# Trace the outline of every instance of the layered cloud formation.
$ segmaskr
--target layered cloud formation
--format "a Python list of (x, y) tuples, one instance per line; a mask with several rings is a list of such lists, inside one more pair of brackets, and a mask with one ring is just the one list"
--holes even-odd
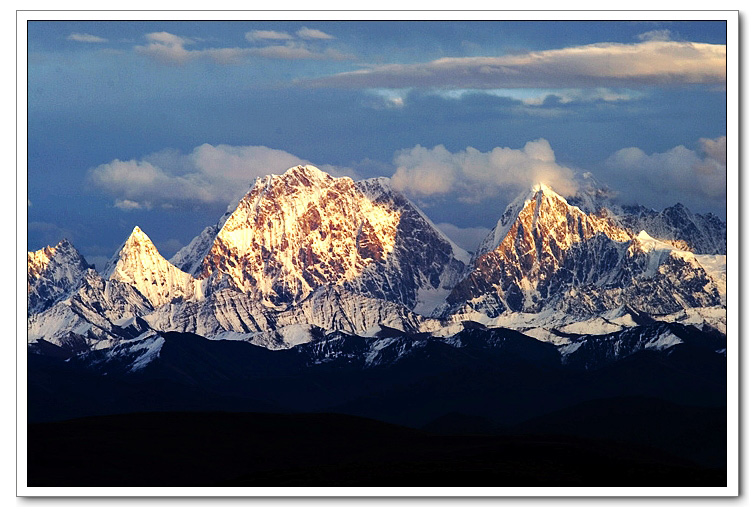
[(399, 151), (393, 159), (397, 169), (391, 180), (394, 187), (414, 197), (423, 198), (439, 197), (451, 194), (460, 201), (467, 203), (478, 203), (485, 199), (497, 197), (527, 188), (538, 182), (545, 182), (562, 195), (572, 195), (576, 190), (573, 170), (556, 163), (555, 155), (548, 141), (544, 139), (529, 142), (521, 149), (497, 147), (486, 153), (470, 147), (454, 154), (441, 145), (430, 149), (420, 146)]
[(626, 86), (667, 84), (724, 83), (726, 70), (726, 45), (658, 40), (670, 36), (664, 32), (645, 33), (648, 40), (633, 44), (603, 43), (495, 57), (478, 57), (444, 58), (425, 63), (381, 65), (301, 82), (310, 86), (360, 88), (396, 88), (417, 87), (493, 89), (500, 88), (572, 88), (602, 86)]

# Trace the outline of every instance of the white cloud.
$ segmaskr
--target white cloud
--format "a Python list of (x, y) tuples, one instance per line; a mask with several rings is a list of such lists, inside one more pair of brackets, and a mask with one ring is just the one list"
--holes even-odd
[(296, 33), (300, 38), (305, 39), (313, 39), (324, 40), (335, 39), (335, 37), (322, 31), (316, 29), (312, 29), (305, 27), (303, 27), (296, 32)]
[(308, 48), (302, 43), (289, 42), (285, 44), (260, 47), (249, 47), (211, 48), (192, 50), (185, 47), (196, 42), (191, 39), (185, 38), (165, 32), (147, 33), (148, 44), (134, 47), (137, 52), (150, 57), (165, 64), (182, 65), (190, 61), (201, 59), (209, 59), (221, 64), (239, 64), (247, 57), (259, 57), (275, 59), (298, 60), (343, 60), (352, 59), (355, 57), (330, 48), (320, 51), (316, 51)]
[(108, 41), (106, 38), (99, 37), (94, 35), (83, 33), (72, 33), (65, 39), (72, 41), (82, 42), (87, 43), (104, 43)]
[(352, 55), (343, 53), (334, 49), (326, 49), (321, 52), (311, 50), (306, 47), (299, 44), (289, 44), (285, 45), (279, 45), (255, 48), (244, 50), (250, 55), (274, 59), (307, 60), (347, 60), (355, 58)]
[(685, 198), (702, 199), (724, 202), (726, 194), (726, 137), (722, 136), (715, 139), (703, 138), (699, 140), (699, 152), (680, 145), (664, 152), (648, 154), (636, 147), (621, 149), (608, 158), (606, 165), (616, 180), (626, 183), (622, 191), (646, 196), (660, 204), (672, 204)]
[[(269, 174), (279, 174), (296, 165), (312, 163), (286, 152), (261, 146), (235, 146), (202, 144), (188, 154), (169, 149), (146, 156), (141, 159), (124, 161), (117, 159), (97, 167), (90, 171), (89, 179), (93, 186), (115, 197), (115, 207), (125, 210), (150, 209), (154, 207), (169, 208), (200, 204), (227, 204), (237, 199), (246, 192), (257, 177)], [(322, 170), (337, 176), (359, 177), (353, 170), (345, 167), (322, 166)]]
[(378, 109), (384, 108), (393, 109), (400, 109), (404, 107), (406, 102), (406, 97), (410, 90), (411, 89), (374, 89), (366, 90), (366, 92), (377, 98), (378, 102), (367, 102), (372, 107)]
[(152, 204), (144, 203), (144, 204), (127, 199), (117, 199), (114, 204), (115, 207), (125, 211), (137, 210), (142, 209), (150, 209)]
[(291, 35), (285, 32), (282, 32), (270, 30), (254, 30), (246, 33), (245, 37), (248, 41), (269, 40), (289, 40), (294, 38)]
[(646, 41), (633, 44), (605, 43), (493, 57), (474, 57), (442, 58), (428, 63), (377, 65), (369, 68), (301, 82), (310, 86), (369, 88), (400, 88), (411, 87), (492, 89), (503, 88), (571, 88), (633, 86), (650, 84), (725, 83), (726, 45), (665, 41)]
[(671, 35), (671, 31), (668, 29), (658, 29), (645, 32), (637, 35), (637, 39), (641, 41), (669, 41), (672, 39)]
[(716, 162), (720, 164), (726, 165), (726, 136), (721, 136), (715, 139), (701, 138), (699, 142), (702, 152)]
[(135, 50), (140, 53), (152, 57), (160, 62), (181, 64), (197, 56), (196, 51), (191, 52), (186, 49), (184, 45), (192, 43), (190, 40), (165, 32), (147, 33), (145, 37), (149, 43), (144, 46), (136, 46)]
[(454, 242), (466, 250), (472, 252), (476, 251), (479, 244), (490, 232), (491, 228), (477, 227), (461, 228), (453, 224), (444, 222), (435, 224), (442, 232)]
[(452, 195), (464, 203), (478, 203), (485, 199), (504, 196), (528, 188), (538, 182), (544, 182), (563, 195), (572, 195), (576, 190), (573, 170), (556, 163), (554, 153), (547, 140), (540, 139), (527, 143), (522, 149), (496, 148), (486, 153), (470, 147), (454, 154), (441, 145), (429, 149), (418, 145), (413, 148), (399, 151), (393, 159), (397, 168), (391, 180), (394, 187), (411, 195), (427, 198), (438, 196)]

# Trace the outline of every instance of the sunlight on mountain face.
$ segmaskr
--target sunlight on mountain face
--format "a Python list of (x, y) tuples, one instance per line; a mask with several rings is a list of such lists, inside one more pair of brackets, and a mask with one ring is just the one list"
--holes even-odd
[(68, 242), (28, 254), (29, 337), (81, 349), (107, 347), (164, 331), (189, 332), (212, 338), (242, 340), (272, 349), (291, 347), (318, 340), (332, 330), (365, 337), (383, 336), (388, 330), (406, 335), (427, 334), (446, 338), (463, 330), (469, 321), (487, 327), (511, 327), (572, 351), (574, 343), (558, 332), (600, 334), (632, 328), (643, 321), (684, 321), (725, 331), (725, 313), (701, 309), (725, 308), (725, 224), (691, 213), (679, 204), (660, 213), (642, 208), (607, 206), (578, 193), (576, 198), (591, 211), (572, 204), (545, 184), (538, 183), (511, 203), (472, 257), (448, 239), (416, 206), (391, 188), (389, 180), (377, 178), (355, 182), (349, 178), (335, 178), (312, 166), (296, 166), (279, 175), (260, 177), (238, 204), (169, 261), (161, 256), (147, 235), (137, 226), (99, 276)]

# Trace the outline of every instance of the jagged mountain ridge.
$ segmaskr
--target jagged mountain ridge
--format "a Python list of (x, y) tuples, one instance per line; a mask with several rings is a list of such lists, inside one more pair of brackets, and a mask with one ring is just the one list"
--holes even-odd
[[(585, 213), (542, 184), (513, 202), (465, 269), (468, 255), (449, 240), (408, 199), (392, 190), (387, 179), (353, 180), (332, 177), (308, 165), (259, 179), (237, 206), (167, 262), (138, 226), (108, 264), (103, 278), (92, 274), (68, 304), (53, 307), (29, 320), (29, 338), (86, 347), (110, 346), (145, 330), (189, 332), (208, 337), (244, 340), (270, 348), (286, 348), (315, 340), (334, 330), (367, 337), (393, 332), (447, 336), (460, 331), (464, 320), (480, 321), (489, 326), (507, 326), (557, 342), (559, 329), (580, 324), (583, 333), (594, 334), (625, 327), (636, 311), (647, 313), (649, 320), (684, 321), (697, 326), (711, 324), (724, 329), (719, 312), (700, 312), (700, 308), (725, 306), (725, 257), (695, 255), (630, 229), (608, 213)], [(426, 316), (446, 297), (446, 302), (433, 318)], [(121, 292), (126, 304), (109, 296)], [(523, 322), (528, 312), (536, 318)]]
[(108, 347), (123, 339), (131, 339), (149, 330), (149, 326), (140, 317), (152, 312), (153, 308), (149, 301), (134, 287), (114, 279), (105, 280), (93, 269), (88, 269), (73, 292), (65, 299), (42, 312), (30, 315), (28, 319), (27, 340), (31, 342), (42, 339), (67, 348), (81, 351), (90, 349)]
[(580, 316), (593, 315), (628, 305), (652, 314), (669, 314), (689, 308), (721, 305), (725, 297), (725, 283), (716, 280), (720, 268), (704, 268), (714, 264), (715, 260), (687, 252), (651, 237), (643, 230), (636, 234), (606, 212), (586, 213), (544, 185), (536, 185), (529, 194), (522, 195), (507, 208), (496, 226), (480, 245), (464, 277), (448, 296), (442, 315), (476, 312), (494, 318), (508, 312), (541, 312), (548, 308)]
[(695, 214), (683, 205), (678, 203), (659, 212), (641, 205), (619, 205), (614, 202), (615, 193), (609, 189), (588, 185), (585, 189), (566, 199), (570, 204), (577, 206), (585, 212), (612, 218), (616, 223), (634, 234), (644, 230), (656, 239), (671, 245), (681, 250), (701, 254), (726, 255), (726, 224), (713, 214)]
[(680, 202), (659, 212), (641, 206), (622, 206), (620, 213), (614, 215), (622, 225), (636, 233), (645, 231), (657, 239), (668, 243), (679, 249), (699, 254), (720, 255), (726, 255), (726, 225), (712, 214), (694, 214)]

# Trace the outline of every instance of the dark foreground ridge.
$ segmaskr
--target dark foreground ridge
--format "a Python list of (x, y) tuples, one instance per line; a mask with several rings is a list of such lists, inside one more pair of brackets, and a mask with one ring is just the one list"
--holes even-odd
[(357, 417), (335, 414), (283, 414), (206, 412), (188, 413), (166, 412), (93, 417), (62, 422), (30, 424), (28, 435), (28, 486), (453, 486), (726, 486), (726, 474), (724, 468), (707, 468), (653, 448), (603, 439), (589, 439), (551, 435), (441, 435)]
[[(82, 356), (60, 354), (61, 348), (42, 344), (28, 354), (29, 486), (564, 486), (717, 486), (725, 484), (726, 451), (726, 360), (720, 339), (679, 327), (685, 342), (665, 350), (640, 350), (625, 357), (613, 354), (618, 349), (635, 347), (630, 340), (606, 341), (604, 335), (582, 345), (591, 352), (564, 365), (553, 346), (505, 329), (486, 331), (468, 329), (457, 335), (455, 345), (439, 339), (415, 340), (400, 336), (380, 350), (385, 362), (366, 368), (364, 354), (371, 349), (368, 339), (351, 336), (275, 351), (235, 341), (211, 341), (192, 335), (167, 333), (159, 355), (144, 368), (131, 373), (129, 359), (106, 361), (95, 352)], [(405, 351), (399, 360), (390, 360), (398, 349)]]

